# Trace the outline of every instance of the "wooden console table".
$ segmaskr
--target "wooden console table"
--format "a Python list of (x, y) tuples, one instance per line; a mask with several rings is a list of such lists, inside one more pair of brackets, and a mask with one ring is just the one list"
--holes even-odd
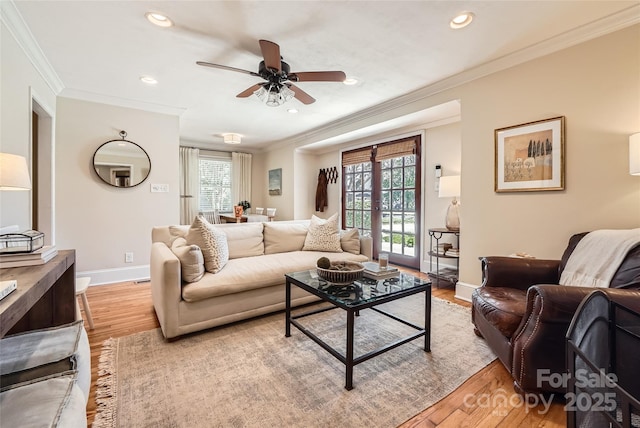
[(75, 250), (61, 250), (53, 259), (42, 265), (0, 269), (0, 277), (4, 280), (17, 279), (17, 289), (0, 301), (0, 337), (25, 331), (55, 326), (73, 322), (75, 318)]

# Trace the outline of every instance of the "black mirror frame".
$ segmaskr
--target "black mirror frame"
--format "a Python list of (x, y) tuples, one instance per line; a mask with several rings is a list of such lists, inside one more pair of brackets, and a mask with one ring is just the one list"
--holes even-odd
[[(151, 160), (149, 154), (138, 144), (132, 141), (123, 139), (116, 139), (107, 141), (99, 146), (95, 151), (92, 158), (92, 164), (94, 171), (100, 180), (105, 183), (113, 187), (120, 188), (132, 188), (137, 186), (141, 184), (146, 181), (150, 174), (152, 166)], [(125, 186), (119, 186), (115, 185), (110, 182), (106, 181), (98, 172), (96, 168), (96, 155), (101, 148), (108, 144), (115, 142), (126, 142), (134, 145), (138, 147), (144, 154), (146, 156), (149, 163), (149, 169), (146, 175), (140, 182), (133, 185)]]

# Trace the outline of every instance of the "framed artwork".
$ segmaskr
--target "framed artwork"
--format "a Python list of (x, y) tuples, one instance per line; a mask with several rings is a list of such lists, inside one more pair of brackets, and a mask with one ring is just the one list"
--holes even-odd
[(243, 213), (243, 207), (239, 205), (235, 206), (234, 207), (234, 215), (237, 219), (238, 218), (242, 217)]
[(268, 174), (269, 184), (269, 195), (282, 195), (282, 168), (277, 169), (269, 170)]
[(499, 129), (495, 129), (495, 192), (505, 192), (564, 190), (565, 150), (564, 124), (565, 118), (563, 116)]

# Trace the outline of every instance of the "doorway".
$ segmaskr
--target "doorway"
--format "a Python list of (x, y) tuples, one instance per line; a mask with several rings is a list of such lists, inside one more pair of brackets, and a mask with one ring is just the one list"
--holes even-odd
[(410, 137), (357, 149), (342, 153), (343, 184), (342, 199), (342, 216), (343, 228), (358, 228), (361, 234), (371, 236), (373, 240), (373, 258), (377, 259), (380, 252), (388, 253), (390, 263), (420, 269), (421, 181), (421, 137), (418, 135)]
[(31, 147), (30, 151), (32, 182), (31, 219), (31, 228), (44, 233), (45, 239), (45, 245), (55, 245), (54, 218), (54, 188), (55, 184), (54, 173), (54, 110), (42, 102), (42, 98), (37, 96), (31, 87)]

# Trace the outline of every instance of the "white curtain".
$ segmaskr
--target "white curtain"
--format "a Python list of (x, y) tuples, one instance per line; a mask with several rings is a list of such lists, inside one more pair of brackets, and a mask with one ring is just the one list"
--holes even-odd
[(195, 148), (180, 147), (180, 201), (181, 205), (180, 216), (180, 220), (181, 224), (191, 224), (198, 212), (199, 204), (199, 149)]
[(251, 202), (251, 184), (252, 178), (251, 174), (252, 160), (252, 155), (247, 153), (242, 153), (232, 152), (232, 203), (236, 204), (241, 201), (247, 201)]

